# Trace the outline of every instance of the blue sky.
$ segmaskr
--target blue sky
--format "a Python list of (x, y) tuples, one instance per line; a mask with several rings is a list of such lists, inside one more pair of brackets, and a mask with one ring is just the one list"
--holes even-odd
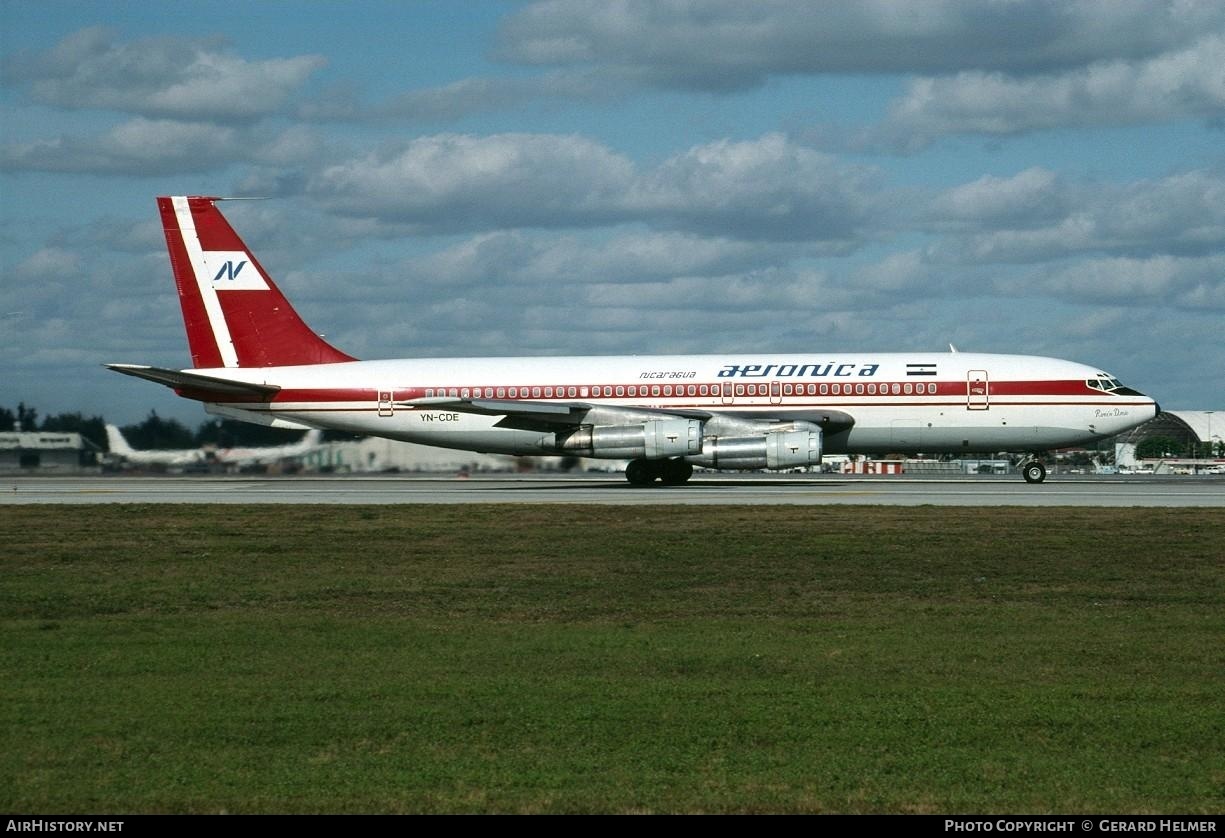
[(29, 403), (45, 414), (77, 410), (127, 424), (155, 411), (194, 424), (205, 417), (198, 405), (101, 369), (106, 361), (185, 366), (189, 361), (153, 200), (157, 194), (259, 195), (271, 200), (224, 205), (225, 212), (311, 325), (357, 357), (779, 351), (967, 350), (1048, 355), (1096, 364), (1172, 408), (1225, 408), (1225, 5), (1215, 2), (960, 2), (615, 2), (78, 3), (1, 1), (0, 14), (0, 404)]

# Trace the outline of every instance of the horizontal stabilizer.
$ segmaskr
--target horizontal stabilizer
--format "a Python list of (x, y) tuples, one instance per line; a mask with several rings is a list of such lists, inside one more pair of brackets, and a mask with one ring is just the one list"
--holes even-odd
[(266, 401), (280, 390), (278, 386), (228, 380), (191, 372), (141, 365), (123, 364), (106, 364), (107, 368), (120, 373), (156, 382), (177, 390), (188, 390), (216, 395), (220, 397), (233, 396), (254, 396)]

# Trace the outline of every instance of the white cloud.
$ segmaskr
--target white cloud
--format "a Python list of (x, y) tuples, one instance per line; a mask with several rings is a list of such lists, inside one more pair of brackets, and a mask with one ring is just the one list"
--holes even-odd
[(617, 196), (623, 193), (633, 173), (633, 163), (594, 141), (579, 136), (511, 134), (484, 136), (446, 134), (417, 139), (393, 150), (372, 154), (327, 167), (309, 183), (309, 192), (337, 212), (412, 224), (423, 230), (475, 230), (496, 227), (557, 226), (606, 222), (613, 217)]
[(81, 262), (79, 254), (59, 247), (43, 247), (16, 266), (14, 275), (23, 282), (42, 281), (63, 276), (67, 274), (74, 274), (80, 270)]
[(1033, 291), (1062, 299), (1123, 306), (1151, 311), (1156, 307), (1202, 311), (1225, 312), (1225, 257), (1219, 254), (1209, 257), (1189, 257), (1159, 256), (1143, 258), (1116, 257), (1082, 260), (1036, 276)]
[(637, 181), (628, 203), (645, 213), (659, 216), (673, 226), (706, 234), (728, 234), (748, 238), (783, 240), (848, 241), (854, 239), (874, 208), (873, 195), (880, 186), (872, 169), (847, 165), (827, 155), (799, 146), (774, 133), (748, 142), (720, 141), (696, 147), (669, 159)]
[(28, 82), (32, 98), (41, 103), (80, 109), (108, 109), (155, 118), (226, 121), (244, 121), (281, 111), (314, 72), (326, 64), (322, 56), (308, 55), (251, 62), (223, 50), (216, 41), (165, 37), (118, 43), (112, 31), (97, 27), (77, 31), (43, 54), (18, 56), (7, 82)]
[(334, 89), (324, 96), (303, 105), (300, 112), (303, 117), (314, 120), (368, 120), (403, 119), (415, 122), (449, 122), (482, 112), (512, 110), (534, 102), (607, 102), (628, 92), (628, 86), (602, 74), (579, 71), (559, 71), (526, 76), (494, 76), (465, 78), (439, 86), (405, 91), (377, 105), (362, 105), (353, 91)]
[(732, 90), (758, 86), (771, 75), (837, 73), (909, 73), (942, 74), (970, 68), (1024, 74), (1048, 72), (1104, 60), (1140, 58), (1175, 49), (1201, 33), (1222, 27), (1225, 10), (1212, 0), (1113, 0), (1109, 2), (1033, 0), (987, 3), (976, 0), (877, 0), (873, 2), (813, 4), (802, 0), (611, 0), (595, 6), (583, 0), (547, 0), (531, 4), (507, 18), (500, 29), (498, 55), (508, 60), (535, 65), (586, 65), (602, 68), (606, 73), (664, 87)]
[(280, 133), (272, 133), (259, 128), (243, 129), (206, 123), (144, 118), (140, 117), (117, 124), (104, 133), (93, 136), (64, 137), (7, 145), (0, 149), (0, 167), (6, 170), (148, 176), (210, 171), (237, 162), (250, 162), (286, 165), (301, 162), (317, 153), (319, 145), (303, 128), (291, 128)]
[(774, 134), (746, 142), (721, 141), (692, 148), (643, 173), (627, 158), (594, 141), (578, 136), (506, 134), (483, 137), (447, 134), (417, 139), (395, 150), (351, 160), (325, 169), (309, 186), (310, 193), (335, 211), (409, 224), (422, 231), (471, 231), (501, 228), (600, 226), (631, 221), (710, 236), (765, 240), (826, 242), (850, 248), (868, 219), (878, 185), (876, 172), (866, 167), (850, 166)]
[(933, 263), (968, 265), (1053, 261), (1075, 255), (1108, 254), (1146, 256), (1162, 254), (1200, 255), (1225, 248), (1225, 176), (1213, 170), (1199, 170), (1123, 185), (1088, 182), (1068, 183), (1043, 169), (1030, 169), (1011, 178), (984, 177), (973, 183), (955, 187), (933, 198), (920, 214), (919, 224), (931, 230), (951, 233), (928, 248)]
[(1100, 62), (1063, 73), (1024, 77), (995, 72), (969, 71), (946, 77), (929, 77), (912, 80), (905, 95), (893, 104), (884, 124), (871, 133), (900, 147), (916, 150), (940, 136), (965, 133), (1008, 135), (1060, 127), (1096, 127), (1167, 121), (1190, 117), (1210, 118), (1225, 115), (1225, 35), (1207, 35), (1184, 49), (1144, 59)]
[(1027, 227), (1064, 216), (1068, 210), (1069, 196), (1055, 173), (1040, 167), (1033, 167), (1010, 177), (984, 176), (975, 181), (952, 188), (936, 197), (926, 209), (927, 216), (949, 226), (966, 225), (975, 228), (1003, 226), (1014, 227)]
[[(628, 233), (608, 238), (594, 236), (534, 237), (521, 232), (479, 234), (445, 250), (411, 261), (404, 266), (405, 272), (427, 284), (439, 284), (451, 289), (486, 282), (532, 284), (566, 298), (585, 286), (617, 282), (618, 287), (638, 285), (681, 276), (718, 276), (745, 270), (780, 256), (779, 248), (725, 239), (714, 239), (678, 233)], [(626, 294), (637, 297), (637, 291), (627, 288)]]

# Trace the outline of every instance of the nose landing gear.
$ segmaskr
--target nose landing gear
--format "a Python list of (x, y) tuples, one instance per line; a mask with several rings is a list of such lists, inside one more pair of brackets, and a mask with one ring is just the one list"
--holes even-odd
[(1032, 457), (1022, 462), (1021, 467), (1021, 471), (1025, 481), (1031, 484), (1042, 483), (1046, 477), (1046, 469), (1042, 461), (1034, 457)]

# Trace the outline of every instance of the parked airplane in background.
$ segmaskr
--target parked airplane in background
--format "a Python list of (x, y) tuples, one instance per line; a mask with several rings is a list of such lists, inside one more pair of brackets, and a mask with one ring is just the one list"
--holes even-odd
[[(629, 460), (625, 475), (632, 485), (684, 483), (697, 465), (718, 469), (782, 469), (819, 464), (823, 453), (887, 453), (1036, 452), (1091, 443), (1141, 424), (1158, 413), (1156, 402), (1094, 367), (1051, 358), (963, 353), (899, 353), (426, 359), (359, 361), (328, 344), (304, 323), (217, 208), (213, 197), (159, 197), (159, 206), (194, 364), (186, 371), (115, 363), (108, 368), (172, 387), (180, 395), (203, 402), (210, 413), (276, 427), (333, 429), (471, 451), (524, 455), (551, 454)], [(1022, 467), (1026, 481), (1041, 482), (1047, 473), (1040, 459), (1031, 456)]]
[(318, 447), (322, 439), (322, 431), (315, 429), (308, 430), (300, 440), (285, 445), (243, 448), (216, 448), (208, 446), (192, 449), (133, 449), (116, 425), (106, 424), (109, 452), (132, 463), (183, 466), (216, 463), (235, 465), (251, 465), (275, 463), (287, 458), (305, 455)]
[(235, 465), (249, 465), (272, 464), (290, 458), (303, 456), (318, 448), (322, 441), (322, 431), (318, 429), (309, 429), (300, 439), (294, 442), (276, 446), (215, 448), (211, 452), (213, 459), (218, 462)]
[(207, 464), (209, 455), (203, 448), (181, 449), (154, 449), (136, 450), (131, 447), (117, 426), (107, 423), (106, 428), (109, 452), (129, 462), (144, 465), (188, 466)]

